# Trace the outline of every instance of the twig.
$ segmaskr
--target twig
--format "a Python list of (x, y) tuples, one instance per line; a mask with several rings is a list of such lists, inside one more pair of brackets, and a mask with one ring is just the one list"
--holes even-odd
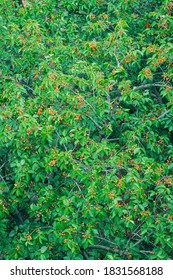
[(126, 146), (126, 143), (122, 148), (115, 153), (115, 155), (116, 155), (123, 150)]
[(119, 139), (120, 138), (108, 139), (109, 138), (105, 139), (110, 142), (118, 141)]
[(114, 53), (116, 61), (118, 67), (120, 67), (120, 63), (117, 56), (116, 57), (115, 51), (114, 49)]
[[(131, 249), (135, 247), (139, 244), (144, 240), (145, 240), (146, 236), (136, 242), (130, 249)], [(148, 237), (153, 233), (151, 233), (146, 237)]]
[[(63, 145), (66, 152), (68, 151), (67, 147), (63, 142), (62, 146)], [(60, 134), (56, 131), (57, 134), (60, 139)]]
[(124, 252), (117, 249), (113, 249), (109, 247), (101, 245), (91, 245), (93, 246), (88, 246), (87, 249), (96, 249), (103, 250), (114, 253), (118, 253), (118, 254), (122, 255)]
[(82, 195), (82, 197), (86, 200), (85, 196), (83, 194), (81, 189), (79, 185), (76, 181), (74, 181)]
[(46, 228), (51, 229), (54, 227), (50, 226), (41, 226), (43, 227), (39, 227), (33, 230), (30, 234), (31, 236), (36, 230), (43, 229), (48, 229)]
[(1, 170), (3, 167), (8, 161), (4, 162), (0, 167)]
[(111, 116), (112, 116), (111, 108), (110, 103), (111, 105), (111, 99), (109, 93), (107, 93), (107, 98), (108, 106), (108, 110)]
[(153, 252), (154, 251), (150, 251), (140, 250), (140, 252), (144, 254), (147, 253), (152, 254)]
[[(97, 115), (97, 114), (93, 106), (85, 99), (83, 98), (85, 97), (81, 96), (83, 101), (91, 108), (93, 112)], [(75, 95), (79, 95), (73, 90), (72, 90)]]
[(164, 84), (155, 83), (151, 84), (146, 84), (138, 86), (133, 88), (133, 90), (136, 90), (150, 87), (162, 87), (166, 85)]
[(98, 236), (94, 236), (94, 238), (96, 238), (100, 240), (102, 240), (106, 242), (117, 246), (117, 244), (109, 240)]
[(14, 174), (16, 172), (11, 172), (11, 173), (4, 175), (3, 178), (6, 178), (7, 176), (7, 180), (8, 179), (10, 175)]
[(132, 234), (127, 242), (126, 246), (125, 247), (126, 251), (127, 249), (129, 244), (133, 237), (135, 237), (137, 235), (138, 237), (138, 233), (140, 230), (140, 225), (141, 227), (144, 222), (143, 220), (137, 227)]
[(171, 111), (170, 110), (170, 109), (166, 111), (158, 117), (158, 119), (162, 118)]
[(0, 175), (0, 177), (7, 187), (7, 184), (2, 175)]
[[(143, 16), (141, 12), (137, 9), (134, 7), (133, 8), (139, 15)], [(133, 6), (131, 5), (130, 5), (131, 7)]]
[(99, 130), (102, 130), (102, 128), (92, 117), (88, 116), (87, 116), (90, 120), (91, 118), (91, 121), (95, 124), (98, 129), (99, 127)]
[(82, 253), (85, 259), (88, 260), (89, 260), (89, 258), (86, 252), (82, 247), (81, 249)]
[(93, 112), (97, 115), (97, 114), (93, 106), (89, 103), (87, 102), (89, 101), (85, 100), (82, 96), (83, 101), (91, 108)]

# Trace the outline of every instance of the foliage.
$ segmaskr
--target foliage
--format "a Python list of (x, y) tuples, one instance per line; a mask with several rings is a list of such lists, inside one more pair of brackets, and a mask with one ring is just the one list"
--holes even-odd
[(172, 259), (173, 237), (173, 121), (173, 66), (172, 61), (173, 45), (172, 36), (173, 22), (172, 18), (173, 1), (101, 0), (80, 1), (76, 0), (34, 0), (22, 1), (2, 0), (0, 5), (1, 47), (0, 144), (0, 254), (3, 259)]

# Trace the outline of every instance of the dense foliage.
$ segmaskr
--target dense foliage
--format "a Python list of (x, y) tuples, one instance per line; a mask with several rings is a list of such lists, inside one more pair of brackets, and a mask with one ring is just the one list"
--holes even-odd
[(0, 259), (173, 259), (173, 120), (173, 40), (172, 36), (173, 24), (173, 1), (121, 0), (31, 0), (23, 1), (1, 0), (0, 8), (1, 80), (0, 113)]

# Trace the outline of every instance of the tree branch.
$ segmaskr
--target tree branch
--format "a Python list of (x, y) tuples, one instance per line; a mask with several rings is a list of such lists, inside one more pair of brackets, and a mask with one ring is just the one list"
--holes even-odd
[(124, 252), (117, 249), (112, 249), (109, 247), (101, 245), (91, 245), (93, 246), (88, 246), (87, 249), (96, 249), (103, 250), (113, 253), (118, 253), (120, 256), (123, 255)]
[(92, 117), (88, 116), (87, 116), (96, 126), (99, 130), (102, 130), (102, 128)]
[(83, 198), (86, 200), (85, 196), (84, 196), (80, 187), (78, 183), (74, 180), (75, 183), (78, 188), (78, 189), (81, 193)]
[(132, 89), (135, 90), (142, 89), (152, 87), (163, 87), (166, 85), (164, 84), (155, 83), (151, 84), (146, 84), (135, 87)]
[[(144, 237), (136, 242), (130, 249), (134, 248), (135, 247), (143, 241), (145, 240), (146, 236), (144, 236)], [(152, 234), (151, 232), (147, 237), (151, 236)]]
[(162, 118), (170, 112), (170, 109), (166, 111), (158, 117), (158, 119)]
[(1, 170), (3, 167), (8, 161), (4, 162), (0, 167)]
[(107, 239), (103, 238), (99, 236), (94, 236), (94, 238), (96, 238), (100, 240), (102, 240), (109, 243), (117, 246), (117, 244)]

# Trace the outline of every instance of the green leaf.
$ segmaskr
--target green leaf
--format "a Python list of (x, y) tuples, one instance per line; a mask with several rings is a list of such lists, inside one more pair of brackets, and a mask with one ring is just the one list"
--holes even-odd
[(46, 252), (47, 251), (47, 247), (46, 246), (42, 246), (40, 250), (42, 254)]

